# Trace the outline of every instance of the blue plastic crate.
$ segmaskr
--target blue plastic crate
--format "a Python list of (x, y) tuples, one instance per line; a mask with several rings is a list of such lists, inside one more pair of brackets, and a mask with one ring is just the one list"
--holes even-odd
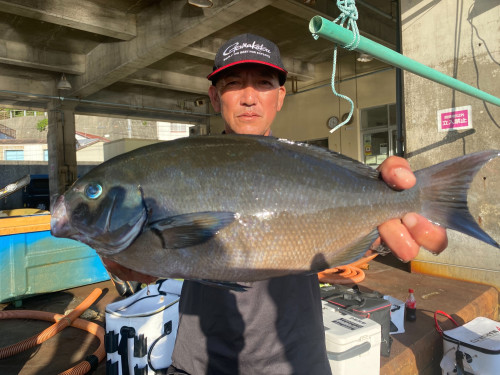
[(95, 250), (79, 242), (73, 240), (53, 237), (49, 230), (43, 231), (27, 232), (0, 236), (0, 302), (19, 300), (35, 294), (52, 292), (108, 280), (109, 276)]

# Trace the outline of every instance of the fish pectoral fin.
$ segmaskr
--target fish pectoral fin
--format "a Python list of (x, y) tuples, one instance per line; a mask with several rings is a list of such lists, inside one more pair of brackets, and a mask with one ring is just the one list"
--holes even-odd
[(189, 247), (203, 243), (213, 237), (218, 231), (232, 223), (235, 219), (235, 213), (231, 212), (198, 212), (196, 213), (182, 214), (157, 221), (149, 225), (149, 229), (156, 233), (161, 239), (164, 249), (173, 249)]
[(193, 280), (205, 285), (206, 285), (223, 289), (235, 291), (240, 292), (244, 292), (246, 291), (251, 287), (238, 284), (239, 283), (221, 281), (211, 280), (200, 279), (196, 280)]

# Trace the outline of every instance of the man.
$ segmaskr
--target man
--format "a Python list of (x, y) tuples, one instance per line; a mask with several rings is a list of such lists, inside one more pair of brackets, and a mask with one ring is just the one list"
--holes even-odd
[[(169, 374), (326, 374), (330, 373), (326, 350), (318, 280), (316, 275), (294, 275), (245, 284), (251, 286), (246, 292), (236, 292), (208, 286), (189, 280), (184, 282), (180, 305), (180, 323)], [(213, 82), (208, 92), (215, 112), (220, 112), (225, 124), (225, 133), (250, 134), (267, 136), (271, 134), (271, 125), (276, 115), (282, 108), (286, 92), (284, 85), (287, 73), (281, 61), (278, 48), (274, 43), (255, 35), (243, 34), (230, 40), (220, 48), (216, 56), (213, 72), (207, 78)], [(415, 257), (421, 245), (437, 253), (446, 248), (447, 242), (445, 230), (432, 225), (424, 218), (415, 214), (408, 214), (401, 220), (392, 220), (379, 227), (381, 238), (399, 258), (406, 261)], [(391, 186), (398, 189), (410, 188), (416, 181), (405, 159), (394, 157), (386, 160), (380, 168), (383, 179)], [(152, 278), (119, 267), (105, 260), (108, 269), (124, 279), (134, 279), (148, 282)]]

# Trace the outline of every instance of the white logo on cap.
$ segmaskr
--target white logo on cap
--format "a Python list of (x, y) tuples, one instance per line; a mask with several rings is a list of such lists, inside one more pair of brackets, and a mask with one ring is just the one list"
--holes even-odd
[(225, 56), (224, 61), (230, 57), (235, 54), (239, 54), (239, 51), (243, 49), (249, 49), (251, 50), (246, 52), (256, 53), (253, 51), (257, 51), (259, 55), (263, 55), (270, 58), (271, 50), (266, 47), (262, 44), (259, 44), (254, 41), (253, 43), (244, 43), (240, 44), (239, 42), (235, 42), (235, 43), (229, 46), (224, 50), (223, 55)]

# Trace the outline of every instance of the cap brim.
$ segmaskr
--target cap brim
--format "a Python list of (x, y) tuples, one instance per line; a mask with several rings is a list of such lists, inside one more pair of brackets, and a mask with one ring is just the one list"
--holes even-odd
[(284, 69), (276, 65), (268, 63), (258, 60), (242, 60), (232, 63), (228, 64), (214, 71), (207, 76), (207, 79), (213, 81), (215, 77), (216, 76), (223, 71), (231, 67), (242, 64), (247, 64), (249, 63), (263, 65), (268, 66), (276, 70), (277, 70), (280, 75), (280, 84), (282, 85), (286, 81), (286, 77), (288, 72)]

